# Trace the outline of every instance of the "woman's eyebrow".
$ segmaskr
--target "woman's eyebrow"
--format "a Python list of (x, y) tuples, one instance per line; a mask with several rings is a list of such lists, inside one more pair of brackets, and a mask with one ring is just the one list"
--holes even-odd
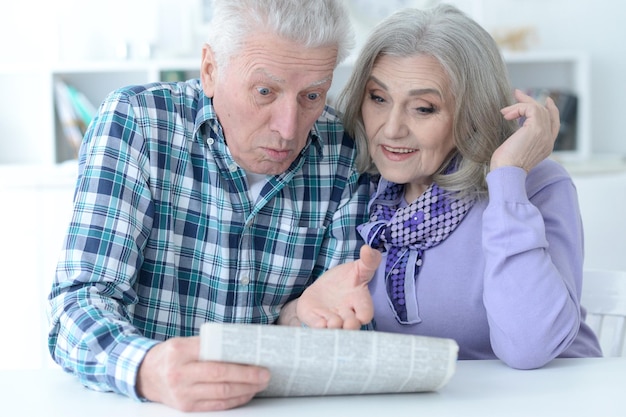
[[(417, 89), (412, 89), (408, 91), (408, 96), (418, 96), (428, 94), (434, 94), (442, 98), (441, 92), (437, 89), (433, 88), (419, 88)], [(383, 82), (376, 77), (372, 75), (368, 79), (376, 83), (385, 90), (388, 90), (388, 86)]]

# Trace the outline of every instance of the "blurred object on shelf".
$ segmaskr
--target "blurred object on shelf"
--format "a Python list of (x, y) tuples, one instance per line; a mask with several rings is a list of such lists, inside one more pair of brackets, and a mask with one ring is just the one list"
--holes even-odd
[(96, 108), (83, 93), (71, 85), (60, 79), (56, 79), (54, 84), (55, 90), (55, 101), (57, 113), (66, 140), (73, 150), (74, 157), (76, 156), (80, 147), (85, 132), (96, 112)]
[(500, 47), (505, 50), (514, 51), (527, 51), (532, 46), (538, 44), (539, 40), (536, 29), (530, 26), (521, 26), (523, 27), (509, 28), (511, 27), (495, 29), (492, 32), (492, 36)]

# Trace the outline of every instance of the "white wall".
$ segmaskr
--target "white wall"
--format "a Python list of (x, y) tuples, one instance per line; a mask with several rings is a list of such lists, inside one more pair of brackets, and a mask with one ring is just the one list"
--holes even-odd
[(574, 181), (578, 191), (580, 208), (583, 220), (585, 239), (585, 267), (595, 269), (611, 269), (626, 270), (626, 222), (624, 218), (623, 210), (626, 205), (626, 170), (619, 172), (601, 172), (585, 175), (574, 175)]
[(76, 167), (68, 164), (43, 168), (39, 166), (0, 166), (0, 229), (2, 234), (0, 242), (0, 324), (2, 331), (2, 343), (0, 347), (0, 369), (37, 369), (53, 364), (47, 349), (47, 296), (50, 290), (56, 265), (71, 212), (73, 191), (76, 175)]

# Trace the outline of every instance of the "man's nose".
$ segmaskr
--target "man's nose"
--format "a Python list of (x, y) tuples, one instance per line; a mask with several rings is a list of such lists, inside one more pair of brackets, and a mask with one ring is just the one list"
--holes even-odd
[(278, 132), (282, 139), (290, 140), (296, 138), (298, 127), (299, 112), (298, 103), (294, 100), (284, 98), (275, 108), (272, 115), (271, 125), (270, 127), (272, 131)]

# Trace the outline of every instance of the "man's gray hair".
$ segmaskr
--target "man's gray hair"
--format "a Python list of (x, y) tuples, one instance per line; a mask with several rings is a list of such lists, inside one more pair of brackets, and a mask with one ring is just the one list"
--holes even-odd
[(212, 0), (212, 17), (208, 26), (207, 41), (214, 53), (219, 66), (227, 65), (231, 57), (239, 51), (248, 37), (261, 32), (269, 32), (287, 40), (299, 43), (305, 48), (333, 46), (338, 48), (337, 66), (348, 56), (355, 43), (355, 38), (348, 12), (342, 0)]

